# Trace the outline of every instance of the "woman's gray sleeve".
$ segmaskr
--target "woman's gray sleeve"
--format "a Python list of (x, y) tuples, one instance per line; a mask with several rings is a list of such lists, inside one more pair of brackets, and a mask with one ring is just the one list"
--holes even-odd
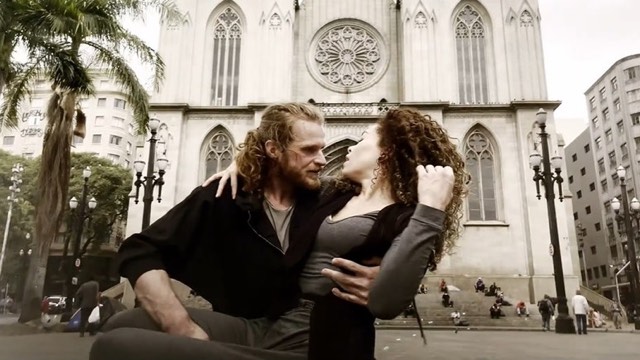
[(383, 259), (380, 267), (380, 271), (373, 283), (369, 293), (368, 307), (372, 314), (381, 319), (390, 319), (396, 317), (410, 304), (427, 269), (429, 258), (434, 250), (436, 241), (441, 234), (445, 213), (434, 208), (418, 204), (407, 226), (400, 235), (395, 238)]

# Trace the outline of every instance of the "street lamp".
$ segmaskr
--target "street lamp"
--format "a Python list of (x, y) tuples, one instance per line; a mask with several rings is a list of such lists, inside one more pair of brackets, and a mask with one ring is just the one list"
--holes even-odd
[(9, 205), (5, 229), (4, 230), (4, 235), (0, 257), (0, 274), (1, 274), (5, 256), (8, 237), (10, 224), (11, 221), (13, 204), (18, 201), (16, 194), (20, 192), (20, 186), (22, 183), (22, 175), (24, 168), (20, 163), (13, 165), (12, 171), (12, 175), (10, 179), (12, 184), (9, 188), (10, 194), (7, 198)]
[[(151, 205), (153, 201), (153, 188), (158, 185), (158, 202), (161, 202), (162, 187), (164, 184), (163, 176), (167, 167), (169, 162), (164, 153), (165, 151), (156, 159), (156, 144), (157, 140), (156, 136), (160, 123), (159, 119), (154, 118), (150, 118), (148, 126), (151, 133), (149, 155), (146, 175), (142, 181), (142, 173), (146, 164), (143, 160), (138, 160), (134, 162), (134, 168), (136, 172), (136, 180), (134, 184), (136, 188), (135, 199), (136, 205), (139, 201), (139, 197), (140, 187), (144, 185), (143, 200), (143, 212), (142, 229), (148, 227), (150, 223)], [(154, 174), (154, 162), (158, 169), (158, 178)]]
[[(20, 249), (19, 253), (20, 261), (22, 268), (21, 267), (22, 280), (20, 285), (20, 289), (17, 294), (16, 301), (22, 301), (22, 296), (26, 282), (27, 277), (27, 273), (32, 253), (32, 249), (29, 248), (25, 251), (24, 249)], [(28, 233), (26, 238), (28, 241), (29, 237), (30, 237)], [(29, 246), (28, 242), (26, 246)]]
[(578, 223), (576, 227), (577, 233), (577, 235), (579, 239), (579, 246), (583, 264), (584, 271), (585, 287), (589, 287), (588, 279), (587, 275), (586, 256), (584, 249), (584, 239), (586, 235), (586, 228), (580, 223)]
[[(640, 310), (640, 285), (638, 282), (639, 277), (636, 259), (635, 242), (634, 234), (631, 221), (632, 216), (635, 217), (635, 213), (640, 209), (640, 204), (635, 197), (630, 210), (626, 189), (626, 181), (625, 183), (626, 172), (624, 167), (620, 166), (616, 171), (620, 181), (623, 214), (620, 215), (620, 202), (616, 197), (612, 200), (611, 205), (616, 215), (616, 219), (622, 216), (626, 233), (628, 250), (627, 255), (630, 265), (629, 278), (631, 297), (631, 304), (630, 311), (628, 315), (633, 317), (636, 330), (640, 330), (640, 317), (638, 313)], [(633, 209), (634, 214), (630, 213)]]
[[(92, 212), (97, 206), (97, 202), (93, 196), (89, 201), (87, 201), (88, 193), (88, 182), (92, 173), (90, 167), (87, 167), (83, 170), (82, 175), (84, 180), (82, 196), (82, 201), (80, 202), (74, 197), (71, 198), (69, 202), (69, 206), (72, 212), (72, 220), (76, 210), (80, 204), (76, 218), (75, 235), (73, 246), (73, 252), (72, 254), (73, 264), (70, 260), (67, 265), (67, 285), (66, 292), (67, 299), (72, 299), (74, 294), (73, 289), (74, 282), (73, 279), (76, 272), (81, 266), (80, 246), (84, 229), (84, 224), (85, 220), (90, 219)], [(71, 310), (71, 301), (67, 301), (67, 310)], [(66, 259), (66, 256), (62, 256)]]
[[(573, 321), (568, 313), (567, 300), (566, 296), (562, 263), (557, 224), (555, 204), (554, 183), (558, 184), (559, 199), (561, 202), (563, 198), (562, 191), (562, 184), (563, 180), (561, 176), (562, 157), (556, 155), (550, 159), (548, 140), (548, 134), (545, 130), (546, 128), (547, 112), (541, 109), (536, 113), (536, 122), (540, 130), (540, 135), (543, 153), (542, 155), (536, 152), (531, 155), (529, 161), (534, 171), (534, 175), (533, 179), (536, 184), (537, 198), (541, 199), (540, 190), (540, 182), (543, 183), (547, 205), (548, 219), (551, 243), (549, 248), (553, 261), (555, 285), (558, 303), (558, 315), (556, 319), (556, 333), (575, 333), (575, 329)], [(543, 166), (542, 171), (540, 167), (541, 162)], [(551, 171), (553, 166), (555, 174)]]

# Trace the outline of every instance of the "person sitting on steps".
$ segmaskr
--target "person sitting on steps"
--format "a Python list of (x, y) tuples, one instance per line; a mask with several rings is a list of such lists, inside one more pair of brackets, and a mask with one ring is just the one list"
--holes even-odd
[(445, 288), (442, 295), (442, 305), (445, 307), (453, 307), (454, 302), (450, 300), (450, 296), (448, 290)]
[(484, 293), (486, 289), (486, 287), (481, 277), (478, 277), (478, 278), (474, 286), (476, 294), (478, 292)]

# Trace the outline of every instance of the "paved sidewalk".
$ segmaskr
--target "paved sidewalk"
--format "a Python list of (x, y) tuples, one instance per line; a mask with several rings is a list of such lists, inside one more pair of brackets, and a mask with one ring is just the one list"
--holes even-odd
[[(625, 360), (637, 360), (640, 353), (640, 334), (622, 333), (594, 333), (584, 336), (537, 332), (510, 332), (472, 331), (462, 330), (457, 333), (453, 331), (427, 331), (428, 345), (424, 347), (418, 331), (408, 330), (378, 330), (376, 356), (378, 360), (452, 360), (511, 360), (515, 359), (576, 360), (606, 359)], [(80, 338), (74, 333), (51, 333), (45, 334), (0, 337), (0, 360), (87, 360), (93, 337)], [(227, 359), (205, 359), (209, 360), (229, 360)]]

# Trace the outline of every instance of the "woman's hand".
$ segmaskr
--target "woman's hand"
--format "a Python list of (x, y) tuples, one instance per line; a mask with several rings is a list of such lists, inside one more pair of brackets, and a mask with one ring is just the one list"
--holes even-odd
[(228, 180), (230, 180), (231, 186), (231, 190), (232, 198), (235, 199), (237, 191), (237, 182), (238, 172), (235, 160), (224, 170), (213, 175), (204, 182), (202, 186), (205, 187), (212, 183), (214, 180), (220, 179), (217, 191), (215, 196), (220, 197), (225, 187)]
[(439, 210), (444, 211), (451, 200), (453, 196), (453, 190), (455, 178), (452, 168), (448, 166), (443, 167), (430, 165), (423, 166), (419, 165), (416, 169), (418, 176), (418, 201), (422, 204)]

